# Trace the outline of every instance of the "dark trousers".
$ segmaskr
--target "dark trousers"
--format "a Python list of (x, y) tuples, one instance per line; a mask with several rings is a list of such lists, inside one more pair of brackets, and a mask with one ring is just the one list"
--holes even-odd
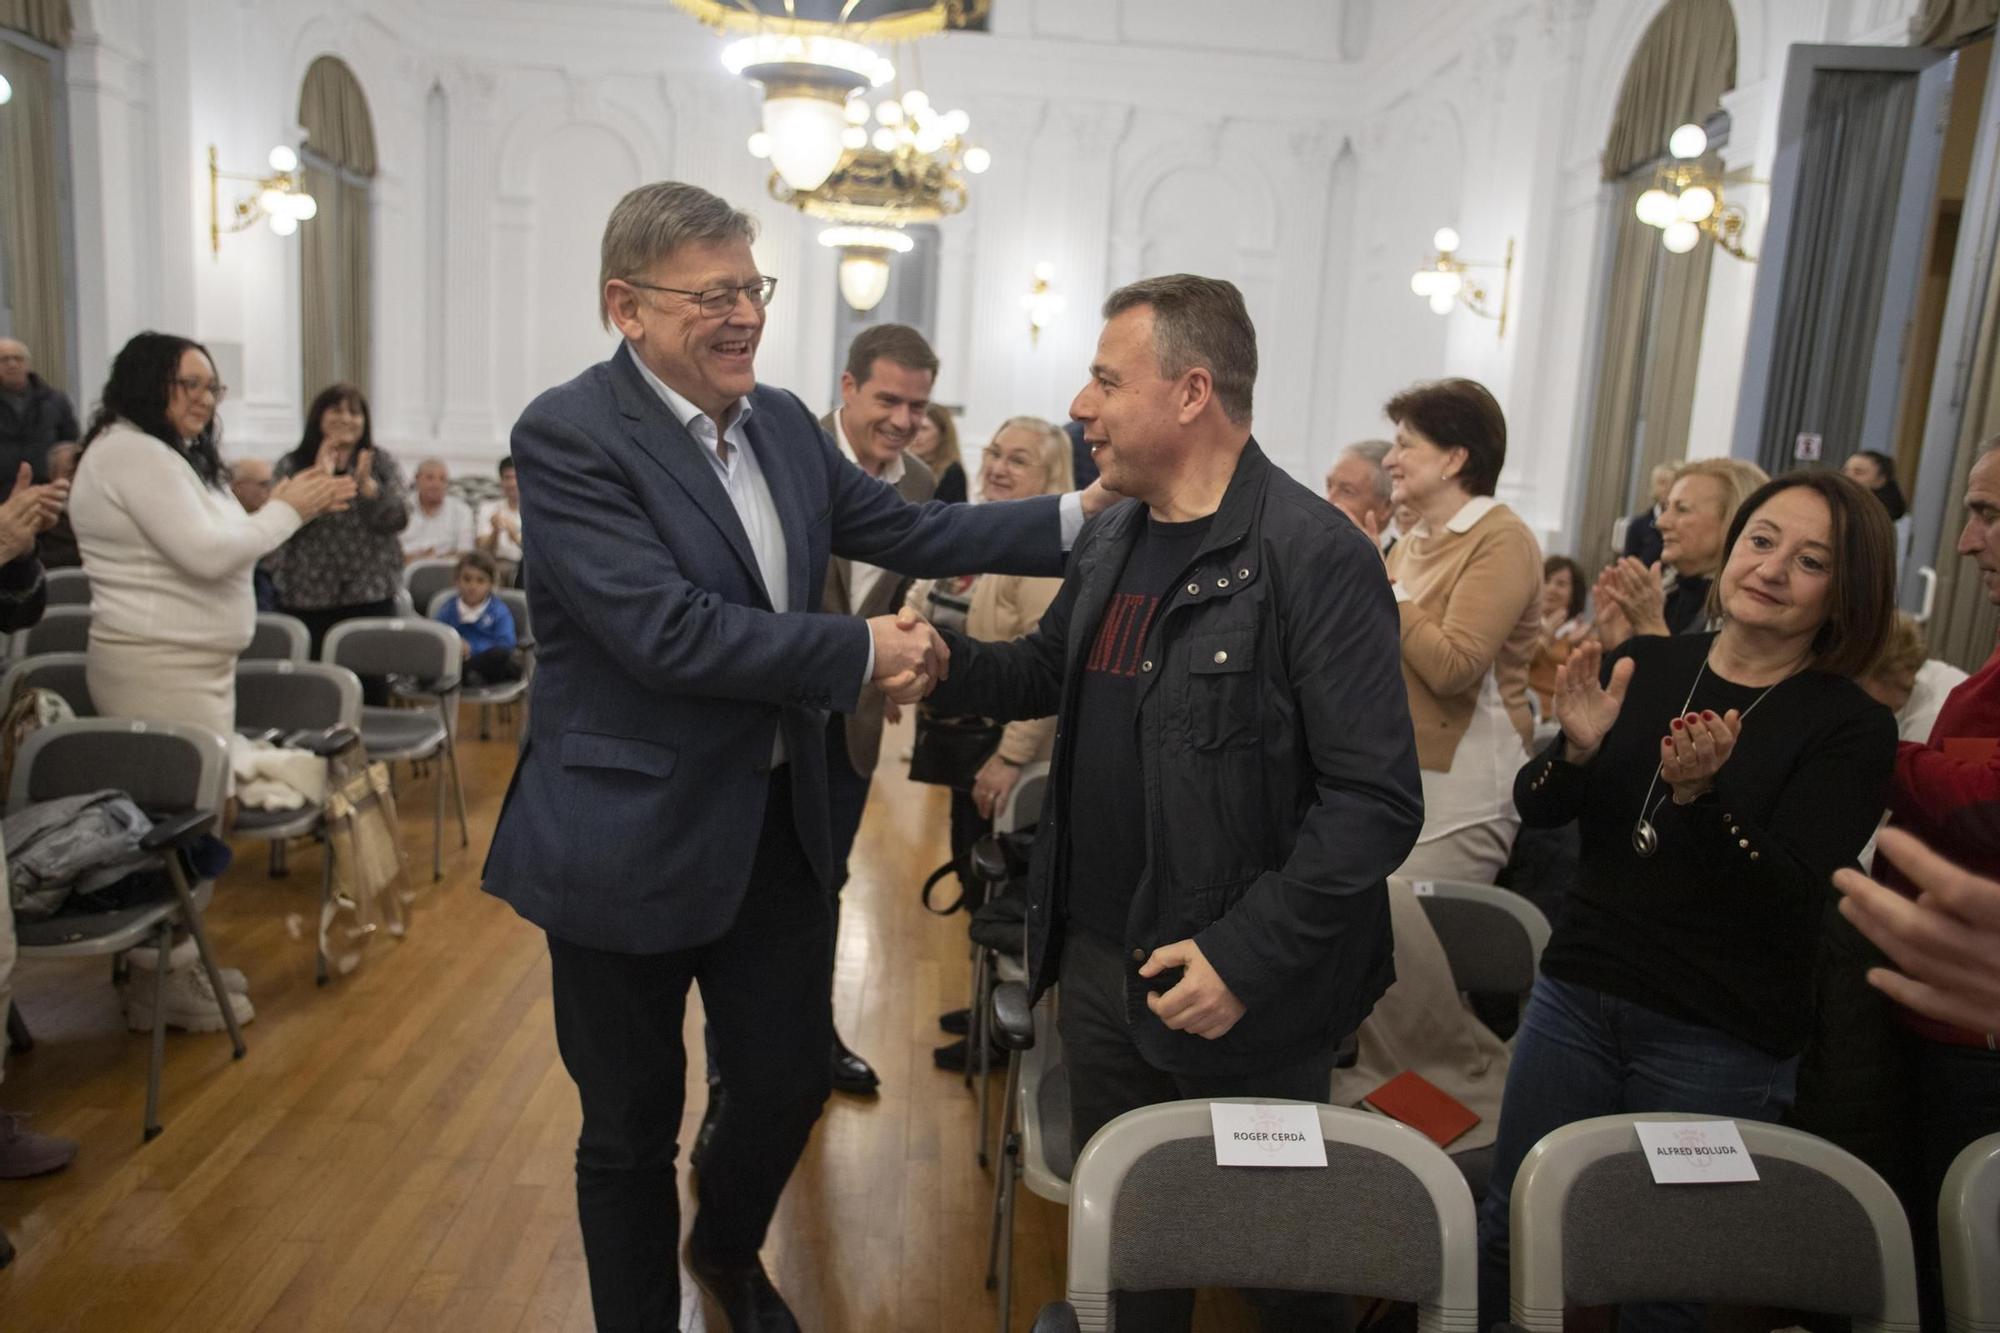
[[(310, 632), (310, 659), (318, 661), (326, 635), (334, 626), (346, 620), (367, 617), (394, 617), (397, 613), (396, 601), (390, 600), (325, 608), (301, 608), (281, 606), (281, 611), (302, 621)], [(378, 676), (363, 676), (364, 702), (371, 706), (387, 706), (390, 701), (386, 679)]]
[(1917, 1254), (1923, 1328), (1944, 1328), (1938, 1225), (1938, 1202), (1945, 1175), (1956, 1156), (1972, 1142), (2000, 1130), (2000, 1053), (1981, 1048), (1916, 1039), (1913, 1110), (1918, 1164), (1916, 1196), (1907, 1202)]
[(523, 674), (514, 649), (495, 647), (471, 654), (462, 664), (462, 678), (466, 684), (475, 686), (497, 684), (519, 680)]
[[(1530, 1149), (1552, 1130), (1591, 1117), (1628, 1112), (1686, 1112), (1776, 1123), (1784, 1117), (1795, 1095), (1799, 1057), (1777, 1057), (1716, 1029), (1668, 1016), (1626, 1000), (1544, 976), (1536, 981), (1519, 1030), (1505, 1088), (1491, 1175), (1479, 1212), (1479, 1324), (1484, 1329), (1509, 1317), (1511, 1192), (1518, 1170)], [(1625, 1333), (1661, 1333), (1702, 1328), (1700, 1306), (1649, 1303), (1621, 1307), (1619, 1328)]]
[[(1155, 1068), (1141, 1056), (1126, 1020), (1126, 980), (1139, 967), (1119, 944), (1071, 922), (1065, 938), (1059, 973), (1058, 1026), (1070, 1082), (1071, 1141), (1079, 1153), (1100, 1127), (1127, 1111), (1167, 1101), (1199, 1098), (1256, 1097), (1325, 1103), (1329, 1094), (1332, 1062), (1324, 1059), (1245, 1074), (1206, 1076), (1171, 1074)], [(1315, 1293), (1253, 1290), (1247, 1293), (1266, 1331), (1343, 1329), (1351, 1326), (1345, 1298)], [(1116, 1327), (1170, 1333), (1190, 1327), (1194, 1294), (1190, 1289), (1116, 1293)]]
[(847, 878), (847, 864), (866, 806), (873, 775), (858, 774), (849, 754), (846, 737), (847, 714), (830, 713), (826, 733), (834, 898), (837, 935), (839, 895)]
[(679, 1215), (675, 1172), (687, 1066), (681, 1031), (688, 987), (699, 985), (718, 1066), (731, 1091), (732, 1111), (720, 1122), (698, 1178), (697, 1210), (688, 1245), (708, 1262), (726, 1267), (754, 1262), (780, 1197), (829, 1092), (827, 1053), (831, 1037), (827, 901), (797, 841), (787, 769), (773, 778), (760, 844), (744, 901), (728, 933), (708, 945), (663, 955), (629, 955), (593, 950), (550, 937), (556, 1034), (563, 1062), (578, 1088), (584, 1117), (577, 1153), (578, 1204), (597, 1328), (618, 1333), (656, 1333), (677, 1328)]

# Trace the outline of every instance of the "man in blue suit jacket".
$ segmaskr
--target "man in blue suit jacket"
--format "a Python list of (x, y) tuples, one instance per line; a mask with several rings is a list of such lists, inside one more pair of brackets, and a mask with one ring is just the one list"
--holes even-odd
[(769, 1220), (828, 1091), (830, 878), (825, 713), (852, 710), (865, 682), (911, 699), (945, 671), (943, 644), (925, 625), (820, 613), (831, 554), (922, 577), (986, 570), (1053, 576), (1084, 514), (1076, 495), (983, 506), (913, 505), (845, 459), (793, 394), (756, 383), (752, 364), (775, 280), (760, 276), (751, 253), (755, 222), (706, 191), (669, 181), (635, 189), (614, 208), (603, 240), (601, 312), (626, 340), (613, 357), (533, 401), (514, 428), (539, 656), (528, 734), (485, 869), (484, 886), (548, 933), (558, 1045), (584, 1106), (577, 1165), (579, 1213), (600, 1329), (674, 1330), (679, 1302), (675, 1165), (686, 1066), (681, 1037), (687, 987), (699, 984), (733, 1105), (703, 1161), (687, 1264), (738, 1331), (797, 1328), (757, 1259)]

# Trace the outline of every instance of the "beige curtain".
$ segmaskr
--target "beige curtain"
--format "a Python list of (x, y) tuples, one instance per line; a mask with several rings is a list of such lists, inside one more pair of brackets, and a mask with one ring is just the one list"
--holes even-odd
[(329, 384), (344, 380), (368, 389), (372, 347), (372, 220), (370, 180), (376, 169), (376, 150), (366, 98), (350, 70), (336, 58), (322, 56), (311, 65), (301, 91), (299, 118), (307, 133), (307, 159), (301, 183), (320, 205), (318, 216), (301, 227), (303, 393), (310, 397)]
[(1661, 157), (1671, 131), (1682, 123), (1707, 121), (1735, 80), (1736, 30), (1728, 0), (1673, 0), (1654, 18), (1628, 67), (1601, 161), (1605, 180), (1616, 183), (1614, 251), (1604, 292), (1605, 320), (1590, 428), (1584, 506), (1574, 550), (1586, 568), (1611, 556), (1610, 534), (1617, 517), (1635, 511), (1653, 465), (1685, 456), (1713, 243), (1706, 233), (1694, 250), (1678, 257), (1665, 252), (1658, 231), (1637, 221), (1633, 202), (1653, 182), (1647, 166)]
[(1628, 66), (1602, 160), (1604, 179), (1615, 179), (1663, 154), (1668, 136), (1679, 124), (1703, 121), (1719, 107), (1721, 95), (1735, 85), (1737, 36), (1729, 0), (1672, 0), (1653, 20)]
[(13, 98), (0, 114), (0, 263), (4, 263), (6, 304), (11, 308), (13, 335), (30, 347), (36, 372), (47, 382), (77, 397), (69, 363), (69, 315), (61, 245), (56, 148), (57, 86), (52, 62), (9, 43), (0, 41), (0, 72), (13, 86)]
[(2000, 0), (1923, 0), (1910, 22), (1910, 41), (1912, 45), (1933, 46), (1953, 46), (2000, 22)]
[(20, 32), (36, 40), (57, 48), (67, 48), (72, 30), (72, 19), (68, 0), (0, 0), (0, 27)]

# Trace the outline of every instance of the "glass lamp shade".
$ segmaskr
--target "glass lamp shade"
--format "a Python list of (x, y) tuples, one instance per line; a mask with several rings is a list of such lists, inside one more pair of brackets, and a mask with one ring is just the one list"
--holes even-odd
[(966, 150), (963, 156), (963, 164), (968, 173), (981, 174), (989, 168), (992, 160), (990, 152), (982, 147), (973, 147)]
[(1679, 216), (1675, 198), (1662, 190), (1655, 188), (1644, 191), (1635, 202), (1635, 212), (1638, 219), (1647, 225), (1664, 228)]
[(844, 299), (856, 312), (867, 312), (879, 304), (886, 292), (889, 280), (889, 263), (885, 252), (865, 249), (851, 250), (844, 252), (838, 268), (839, 285)]
[(310, 220), (316, 216), (318, 209), (316, 199), (309, 194), (296, 193), (288, 196), (290, 209), (294, 217), (300, 221)]
[(1440, 291), (1432, 294), (1429, 299), (1429, 307), (1435, 313), (1441, 315), (1449, 314), (1452, 310), (1454, 305), (1454, 300), (1452, 296)]
[(1432, 286), (1433, 270), (1426, 268), (1417, 270), (1411, 275), (1410, 282), (1411, 291), (1416, 295), (1426, 297), (1431, 294)]
[(273, 171), (283, 174), (287, 174), (298, 169), (299, 159), (295, 150), (286, 145), (279, 145), (271, 150), (268, 156), (269, 165)]
[(1463, 287), (1463, 279), (1460, 273), (1441, 271), (1435, 274), (1432, 284), (1432, 294), (1448, 300), (1458, 295)]
[(808, 191), (818, 188), (830, 175), (844, 154), (843, 133), (848, 124), (842, 104), (813, 96), (773, 96), (766, 99), (763, 110), (763, 128), (771, 142), (771, 160), (778, 173), (793, 190)]
[(1700, 240), (1700, 229), (1695, 223), (1684, 220), (1678, 220), (1665, 227), (1663, 234), (1663, 244), (1670, 253), (1683, 254), (1692, 250)]
[(289, 209), (286, 192), (273, 188), (265, 188), (257, 194), (256, 203), (259, 210), (269, 216), (289, 215)]
[(1706, 150), (1708, 142), (1707, 135), (1700, 125), (1690, 123), (1681, 125), (1672, 132), (1669, 141), (1669, 152), (1675, 159), (1690, 160), (1700, 157)]
[(296, 233), (299, 227), (299, 220), (288, 212), (272, 214), (269, 218), (269, 225), (273, 233), (281, 237), (288, 237)]
[(1461, 242), (1460, 234), (1454, 229), (1448, 226), (1439, 228), (1434, 234), (1433, 239), (1434, 248), (1441, 253), (1452, 253), (1459, 249)]
[(1695, 185), (1682, 192), (1677, 202), (1677, 215), (1679, 220), (1696, 223), (1706, 219), (1712, 215), (1716, 206), (1716, 197), (1714, 191), (1705, 186)]
[(0, 76), (0, 105), (4, 105), (11, 100), (13, 93), (11, 83), (4, 76)]

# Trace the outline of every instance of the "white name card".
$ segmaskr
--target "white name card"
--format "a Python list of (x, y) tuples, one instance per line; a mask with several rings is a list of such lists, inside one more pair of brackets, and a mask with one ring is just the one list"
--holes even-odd
[(1327, 1159), (1316, 1108), (1309, 1104), (1210, 1103), (1217, 1164), (1221, 1166), (1286, 1167), (1326, 1167)]
[(1635, 1122), (1635, 1128), (1655, 1182), (1661, 1184), (1687, 1184), (1755, 1181), (1760, 1177), (1734, 1121)]

